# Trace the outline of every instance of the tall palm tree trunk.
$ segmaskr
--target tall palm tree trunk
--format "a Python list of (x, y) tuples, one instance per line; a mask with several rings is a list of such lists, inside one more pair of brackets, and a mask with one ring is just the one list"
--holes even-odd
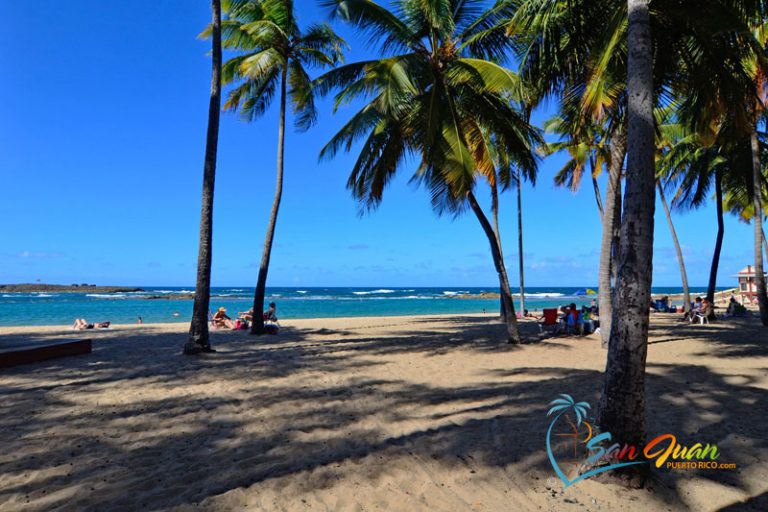
[[(653, 78), (649, 0), (628, 0), (628, 61), (627, 65), (628, 127), (628, 160), (620, 242), (621, 248), (603, 393), (600, 400), (597, 420), (603, 432), (610, 432), (617, 443), (641, 446), (645, 444), (645, 374), (649, 321), (649, 309), (652, 275), (655, 193), (653, 90)], [(648, 469), (643, 464), (644, 470), (634, 465), (630, 474), (637, 475)]]
[(214, 192), (220, 112), (221, 108), (221, 74), (222, 60), (221, 37), (221, 0), (212, 0), (212, 74), (204, 164), (199, 241), (196, 283), (192, 318), (188, 338), (183, 349), (184, 354), (196, 354), (202, 352), (211, 351), (208, 327), (208, 317), (210, 298), (210, 289), (212, 254), (212, 227)]
[(759, 310), (761, 321), (764, 326), (768, 326), (768, 297), (766, 294), (766, 282), (764, 271), (762, 249), (763, 234), (762, 223), (763, 218), (762, 203), (762, 185), (761, 166), (758, 141), (756, 132), (753, 131), (751, 138), (751, 143), (753, 170), (753, 188), (754, 212), (753, 221), (754, 231), (755, 279)]
[(490, 243), (493, 260), (499, 278), (502, 303), (505, 309), (505, 323), (507, 327), (508, 339), (508, 343), (512, 343), (517, 344), (521, 343), (510, 287), (506, 270), (499, 245), (492, 227), (477, 201), (473, 193), (468, 190), (467, 199), (471, 208), (478, 219)]
[(280, 89), (280, 104), (278, 142), (276, 187), (259, 270), (253, 305), (253, 317), (250, 333), (260, 335), (265, 333), (263, 315), (265, 294), (267, 277), (277, 217), (281, 200), (283, 183), (286, 104), (287, 66), (283, 66)]
[(613, 134), (610, 148), (611, 154), (609, 165), (609, 175), (605, 203), (608, 207), (604, 210), (598, 281), (598, 290), (600, 329), (602, 343), (603, 347), (607, 347), (611, 329), (612, 301), (612, 266), (615, 217), (621, 218), (621, 213), (618, 201), (621, 195), (620, 187), (621, 181), (621, 172), (626, 151), (626, 136), (621, 127)]
[(522, 215), (522, 195), (521, 191), (522, 185), (522, 178), (520, 169), (518, 167), (517, 172), (517, 202), (518, 224), (518, 240), (519, 262), (520, 295), (520, 310), (522, 315), (525, 315), (525, 297), (524, 274), (523, 232)]
[(722, 177), (720, 170), (715, 170), (715, 177), (716, 203), (717, 212), (718, 229), (715, 247), (712, 260), (706, 298), (714, 305), (714, 298), (716, 287), (717, 275), (722, 245), (724, 233), (723, 204)]
[[(495, 180), (491, 186), (491, 209), (494, 226), (494, 231), (499, 249), (503, 259), (503, 253), (501, 241), (498, 215), (499, 209), (498, 186)], [(500, 317), (505, 321), (506, 310), (500, 292)]]
[(763, 245), (765, 253), (766, 258), (768, 258), (768, 239), (766, 239), (766, 236), (764, 231), (763, 229), (762, 237), (763, 241)]
[(621, 246), (620, 248), (620, 235), (622, 219), (621, 213), (622, 211), (622, 189), (621, 180), (620, 178), (616, 186), (615, 201), (614, 207), (616, 212), (613, 218), (614, 225), (613, 229), (611, 265), (612, 277), (614, 288), (618, 277), (618, 272)]
[(690, 312), (691, 307), (689, 287), (683, 255), (681, 248), (672, 219), (670, 210), (660, 182), (657, 186), (660, 199), (663, 206), (668, 223), (675, 248), (680, 268), (683, 289), (684, 311), (686, 313)]

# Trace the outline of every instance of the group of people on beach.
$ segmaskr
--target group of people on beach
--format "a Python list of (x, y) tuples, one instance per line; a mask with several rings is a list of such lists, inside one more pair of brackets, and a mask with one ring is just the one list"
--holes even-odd
[[(238, 312), (236, 321), (228, 316), (226, 308), (220, 307), (215, 314), (211, 315), (211, 323), (213, 328), (223, 328), (235, 330), (245, 330), (250, 328), (250, 325), (253, 320), (254, 311), (253, 307), (244, 312)], [(279, 323), (276, 314), (276, 304), (271, 301), (267, 311), (263, 312), (266, 333), (277, 334), (279, 327)]]
[(599, 318), (599, 307), (597, 301), (593, 299), (590, 306), (583, 306), (580, 308), (574, 303), (561, 306), (559, 309), (543, 310), (543, 315), (537, 318), (538, 321), (551, 325), (556, 321), (557, 332), (569, 333), (570, 332), (582, 335), (590, 334), (597, 331), (600, 325)]

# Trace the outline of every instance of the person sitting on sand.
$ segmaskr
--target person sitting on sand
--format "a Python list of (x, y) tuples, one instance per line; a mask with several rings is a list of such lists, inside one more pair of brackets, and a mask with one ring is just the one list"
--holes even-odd
[(73, 325), (73, 329), (81, 330), (88, 329), (93, 329), (95, 328), (100, 329), (104, 329), (110, 327), (110, 322), (102, 322), (94, 324), (88, 322), (84, 319), (76, 319)]
[(276, 305), (273, 301), (269, 305), (269, 309), (263, 313), (264, 324), (264, 328), (267, 333), (272, 334), (278, 334), (280, 325), (276, 316)]
[(226, 310), (224, 307), (220, 307), (214, 315), (213, 314), (212, 320), (214, 327), (225, 327), (231, 329), (235, 329), (235, 324), (230, 317), (226, 316)]
[(263, 313), (263, 318), (265, 322), (272, 322), (280, 325), (276, 316), (276, 305), (273, 301), (269, 305), (269, 309)]

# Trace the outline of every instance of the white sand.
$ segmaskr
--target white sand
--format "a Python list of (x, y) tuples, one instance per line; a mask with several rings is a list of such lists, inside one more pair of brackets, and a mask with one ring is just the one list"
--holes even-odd
[[(344, 510), (355, 511), (696, 510), (768, 510), (768, 349), (768, 336), (754, 319), (704, 326), (676, 324), (673, 315), (654, 315), (648, 361), (648, 433), (672, 432), (684, 440), (716, 443), (722, 452), (721, 461), (738, 463), (736, 471), (656, 471), (652, 490), (631, 490), (587, 479), (564, 491), (548, 463), (544, 448), (547, 404), (561, 392), (597, 405), (605, 357), (597, 338), (551, 338), (519, 348), (503, 344), (503, 329), (491, 316), (469, 315), (458, 317), (359, 318), (285, 321), (281, 335), (253, 338), (242, 332), (214, 332), (215, 355), (191, 358), (180, 355), (187, 324), (118, 326), (105, 332), (74, 333), (56, 328), (0, 328), (0, 344), (55, 338), (93, 337), (94, 353), (0, 371), (0, 511), (23, 510)], [(524, 325), (530, 340), (536, 327)]]

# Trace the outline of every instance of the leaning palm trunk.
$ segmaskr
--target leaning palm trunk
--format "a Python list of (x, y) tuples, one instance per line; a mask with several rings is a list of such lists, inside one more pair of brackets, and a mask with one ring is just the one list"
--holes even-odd
[(691, 307), (689, 287), (685, 265), (681, 248), (672, 219), (670, 209), (666, 200), (661, 184), (659, 183), (657, 187), (660, 199), (663, 206), (668, 223), (675, 248), (680, 268), (683, 290), (684, 310), (685, 314), (689, 312)]
[(518, 224), (518, 240), (519, 262), (520, 297), (520, 310), (522, 315), (525, 315), (525, 298), (524, 275), (523, 233), (522, 214), (522, 199), (521, 194), (522, 178), (520, 169), (518, 167), (517, 174), (517, 202)]
[(593, 176), (592, 180), (593, 184), (593, 188), (596, 198), (597, 206), (599, 211), (601, 222), (604, 215), (604, 211), (601, 198), (601, 194), (598, 183), (597, 179)]
[(598, 182), (595, 176), (596, 166), (596, 159), (593, 152), (589, 158), (593, 189), (595, 194), (595, 197), (600, 216), (601, 222), (603, 221), (604, 210), (602, 202), (601, 195)]
[(714, 297), (716, 289), (717, 275), (724, 233), (723, 204), (722, 177), (720, 170), (715, 170), (715, 177), (716, 201), (718, 228), (716, 242), (711, 265), (708, 287), (706, 296), (708, 301), (714, 304)]
[[(603, 432), (610, 432), (617, 443), (641, 446), (645, 445), (645, 375), (649, 322), (649, 307), (652, 273), (655, 190), (653, 94), (653, 81), (649, 0), (628, 0), (628, 76), (627, 85), (628, 107), (628, 157), (620, 243), (620, 262), (616, 287), (604, 387), (599, 404), (597, 421)], [(647, 465), (627, 467), (633, 475), (642, 474)]]
[(221, 0), (212, 0), (212, 75), (204, 167), (198, 259), (195, 294), (192, 317), (188, 339), (183, 350), (185, 354), (193, 354), (211, 350), (210, 346), (208, 326), (208, 316), (210, 297), (210, 286), (212, 255), (212, 221), (218, 138), (219, 129), (222, 55), (221, 42)]
[(283, 181), (284, 151), (285, 127), (286, 97), (287, 67), (283, 67), (280, 88), (280, 105), (277, 162), (277, 172), (276, 187), (260, 265), (254, 298), (253, 307), (252, 323), (250, 333), (259, 335), (265, 333), (263, 314), (266, 283), (274, 236), (277, 217), (281, 200)]
[(753, 186), (754, 214), (753, 219), (754, 231), (755, 279), (758, 302), (761, 321), (764, 326), (768, 326), (768, 297), (766, 294), (766, 282), (764, 271), (762, 249), (763, 234), (762, 225), (763, 212), (762, 211), (762, 185), (761, 166), (758, 141), (756, 131), (751, 134), (751, 144), (753, 167)]
[(601, 339), (603, 347), (607, 347), (611, 329), (612, 301), (612, 267), (615, 218), (621, 216), (618, 200), (620, 196), (621, 172), (626, 151), (626, 136), (620, 127), (613, 136), (611, 144), (611, 156), (609, 164), (609, 175), (605, 202), (607, 206), (603, 214), (603, 229), (601, 244), (598, 290), (600, 326)]
[(501, 299), (505, 312), (504, 316), (508, 334), (508, 342), (518, 344), (521, 342), (508, 278), (498, 242), (492, 227), (482, 210), (472, 192), (468, 191), (466, 196), (469, 204), (479, 221), (489, 241), (495, 268), (499, 278)]

